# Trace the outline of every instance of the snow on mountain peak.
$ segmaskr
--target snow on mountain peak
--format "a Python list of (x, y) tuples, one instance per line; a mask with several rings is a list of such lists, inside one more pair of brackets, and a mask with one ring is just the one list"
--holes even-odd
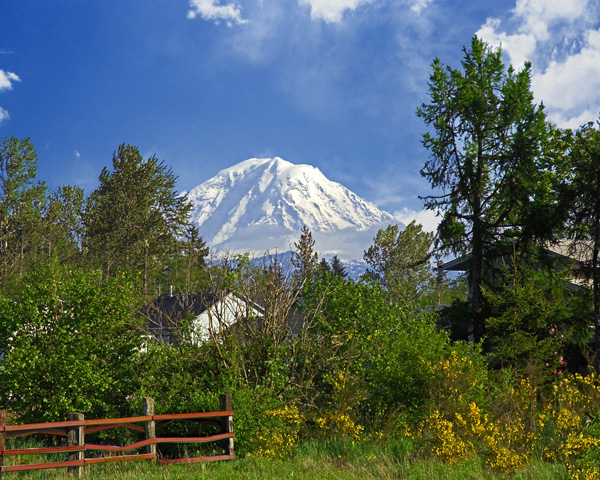
[[(333, 253), (346, 257), (357, 253), (344, 252), (344, 246), (334, 240), (334, 235), (337, 239), (371, 235), (358, 253), (367, 248), (378, 228), (399, 222), (394, 217), (361, 198), (338, 183), (330, 181), (316, 168), (309, 165), (293, 164), (278, 157), (270, 158), (252, 158), (221, 171), (214, 177), (191, 190), (187, 195), (193, 205), (192, 218), (209, 246), (222, 249), (263, 252), (276, 249), (283, 251), (289, 249), (298, 238), (302, 226), (306, 225), (313, 232), (319, 253)], [(326, 246), (331, 240), (332, 248)]]

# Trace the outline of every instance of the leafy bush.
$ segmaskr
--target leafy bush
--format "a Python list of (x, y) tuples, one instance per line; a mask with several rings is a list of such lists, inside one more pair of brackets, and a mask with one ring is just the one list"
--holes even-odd
[(5, 352), (0, 367), (0, 407), (19, 415), (22, 422), (35, 422), (65, 420), (69, 412), (77, 411), (93, 418), (113, 417), (128, 414), (130, 397), (137, 389), (137, 374), (136, 369), (141, 343), (141, 331), (135, 319), (135, 303), (136, 293), (132, 279), (125, 276), (118, 276), (104, 283), (100, 272), (60, 266), (55, 261), (45, 265), (39, 264), (20, 282), (15, 297), (0, 297), (0, 351)]

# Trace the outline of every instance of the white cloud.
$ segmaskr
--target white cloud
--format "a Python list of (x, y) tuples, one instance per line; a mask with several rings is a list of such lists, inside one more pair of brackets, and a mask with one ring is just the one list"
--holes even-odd
[(555, 22), (576, 22), (581, 18), (589, 15), (589, 9), (592, 8), (590, 0), (518, 0), (514, 12), (515, 16), (522, 18), (530, 27), (530, 31), (538, 28), (542, 31), (546, 29), (547, 24)]
[(600, 30), (598, 26), (600, 19), (599, 0), (517, 0), (516, 5), (504, 25), (499, 18), (490, 18), (477, 32), (478, 36), (496, 46), (500, 45), (512, 64), (518, 67), (526, 61), (532, 61), (532, 88), (537, 101), (545, 104), (549, 119), (562, 127), (577, 127), (583, 123), (596, 119), (600, 110)]
[(10, 117), (7, 111), (1, 107), (0, 108), (0, 124), (5, 120), (9, 119)]
[(241, 8), (237, 5), (231, 3), (224, 5), (220, 5), (218, 0), (190, 0), (190, 6), (192, 9), (188, 11), (188, 18), (192, 19), (199, 15), (206, 20), (211, 20), (217, 23), (220, 21), (224, 21), (230, 26), (234, 23), (240, 24), (247, 23), (247, 20), (243, 19), (241, 15)]
[[(0, 68), (0, 92), (7, 90), (12, 90), (12, 82), (20, 81), (20, 78), (15, 74), (11, 72), (6, 72)], [(0, 106), (0, 124), (4, 121), (9, 119), (10, 117), (9, 113), (4, 109)]]
[(410, 10), (417, 15), (420, 15), (422, 11), (426, 9), (433, 1), (434, 0), (415, 0)]
[(299, 5), (306, 5), (310, 6), (311, 12), (311, 18), (314, 20), (323, 20), (328, 23), (339, 22), (342, 18), (343, 14), (348, 10), (353, 11), (365, 4), (373, 2), (375, 0), (299, 0)]
[(515, 65), (515, 67), (523, 65), (528, 60), (532, 57), (536, 49), (537, 41), (534, 35), (525, 33), (521, 33), (510, 35), (504, 32), (498, 31), (501, 23), (499, 19), (492, 18), (488, 18), (486, 22), (477, 33), (478, 36), (493, 45), (501, 45), (503, 52), (509, 55), (511, 64)]
[(575, 128), (588, 121), (597, 119), (600, 109), (600, 31), (588, 32), (583, 48), (577, 53), (568, 57), (562, 61), (551, 61), (544, 72), (536, 74), (533, 78), (532, 84), (535, 94), (548, 105), (550, 117), (566, 127)]
[(286, 55), (290, 52), (286, 48), (289, 37), (289, 33), (294, 31), (294, 19), (290, 11), (290, 5), (280, 0), (260, 0), (260, 2), (246, 4), (244, 10), (248, 24), (243, 27), (233, 30), (226, 43), (227, 48), (255, 63), (263, 63), (272, 61), (279, 54)]
[(0, 91), (12, 89), (12, 83), (20, 80), (20, 78), (15, 74), (11, 72), (6, 72), (0, 68)]
[(424, 230), (430, 232), (436, 232), (441, 219), (441, 217), (436, 216), (435, 212), (428, 210), (414, 210), (404, 207), (402, 210), (394, 212), (394, 217), (407, 226), (411, 221), (415, 220), (417, 224), (421, 224)]

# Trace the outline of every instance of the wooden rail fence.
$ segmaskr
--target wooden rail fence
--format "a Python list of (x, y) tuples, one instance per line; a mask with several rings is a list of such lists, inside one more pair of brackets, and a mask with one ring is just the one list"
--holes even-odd
[[(68, 421), (18, 425), (7, 425), (7, 411), (0, 411), (0, 480), (4, 472), (10, 472), (65, 467), (76, 477), (82, 477), (84, 465), (114, 461), (147, 460), (158, 460), (159, 464), (187, 463), (235, 459), (234, 448), (233, 413), (230, 395), (220, 395), (220, 412), (210, 412), (154, 415), (154, 399), (144, 398), (144, 415), (136, 417), (85, 420), (83, 413), (71, 413)], [(207, 456), (163, 459), (157, 455), (157, 444), (170, 443), (203, 443), (205, 442), (220, 442), (224, 450), (224, 454)], [(220, 433), (215, 435), (192, 437), (156, 437), (156, 426), (177, 420), (194, 420), (200, 423), (207, 423), (219, 426)], [(125, 446), (90, 444), (85, 442), (86, 434), (122, 427), (145, 434), (145, 439)], [(67, 436), (67, 446), (17, 449), (6, 449), (6, 438), (35, 434), (39, 433), (63, 436)], [(42, 463), (11, 465), (4, 465), (5, 457), (20, 455), (64, 453), (68, 453), (68, 461), (59, 461)], [(86, 458), (85, 451), (95, 451), (121, 453), (138, 449), (145, 446), (145, 453), (92, 457)]]

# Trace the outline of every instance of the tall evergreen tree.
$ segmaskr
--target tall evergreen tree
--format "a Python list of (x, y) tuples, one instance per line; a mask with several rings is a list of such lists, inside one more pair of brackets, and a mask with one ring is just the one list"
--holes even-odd
[(178, 291), (194, 291), (204, 289), (206, 258), (209, 253), (209, 249), (200, 234), (197, 226), (193, 225), (189, 225), (185, 230), (184, 234), (180, 242), (179, 252), (173, 255), (166, 269), (161, 277), (160, 282), (163, 287), (173, 286)]
[(459, 254), (470, 254), (471, 305), (474, 311), (473, 332), (477, 339), (482, 337), (484, 328), (481, 312), (483, 298), (481, 289), (484, 264), (494, 246), (499, 246), (501, 238), (517, 233), (521, 222), (518, 212), (529, 205), (540, 166), (538, 162), (547, 131), (543, 108), (534, 104), (530, 86), (531, 68), (528, 62), (520, 72), (504, 65), (500, 49), (496, 50), (475, 36), (468, 51), (465, 47), (461, 70), (445, 66), (437, 59), (433, 62), (429, 85), (430, 103), (424, 103), (417, 113), (434, 132), (423, 135), (423, 145), (432, 152), (421, 173), (440, 194), (425, 197), (425, 207), (443, 213), (438, 232), (438, 239), (443, 250)]
[(314, 250), (315, 241), (309, 228), (305, 224), (302, 229), (299, 241), (294, 243), (295, 249), (292, 256), (292, 264), (295, 270), (295, 275), (299, 282), (301, 284), (314, 277), (317, 271), (318, 263), (318, 254)]
[(323, 275), (324, 277), (327, 273), (331, 272), (331, 267), (325, 258), (323, 257), (319, 263), (319, 267), (321, 272)]
[(331, 262), (331, 267), (332, 275), (334, 276), (338, 276), (342, 278), (346, 278), (347, 277), (347, 273), (345, 267), (337, 255), (334, 255)]
[(107, 278), (112, 277), (118, 268), (141, 272), (146, 287), (150, 278), (165, 266), (171, 256), (178, 253), (180, 244), (179, 240), (188, 224), (191, 206), (186, 197), (179, 196), (175, 190), (176, 178), (171, 170), (154, 156), (144, 161), (137, 148), (123, 143), (114, 154), (112, 172), (105, 166), (100, 175), (100, 185), (88, 198), (83, 220), (85, 231), (83, 242), (90, 262), (102, 267)]

